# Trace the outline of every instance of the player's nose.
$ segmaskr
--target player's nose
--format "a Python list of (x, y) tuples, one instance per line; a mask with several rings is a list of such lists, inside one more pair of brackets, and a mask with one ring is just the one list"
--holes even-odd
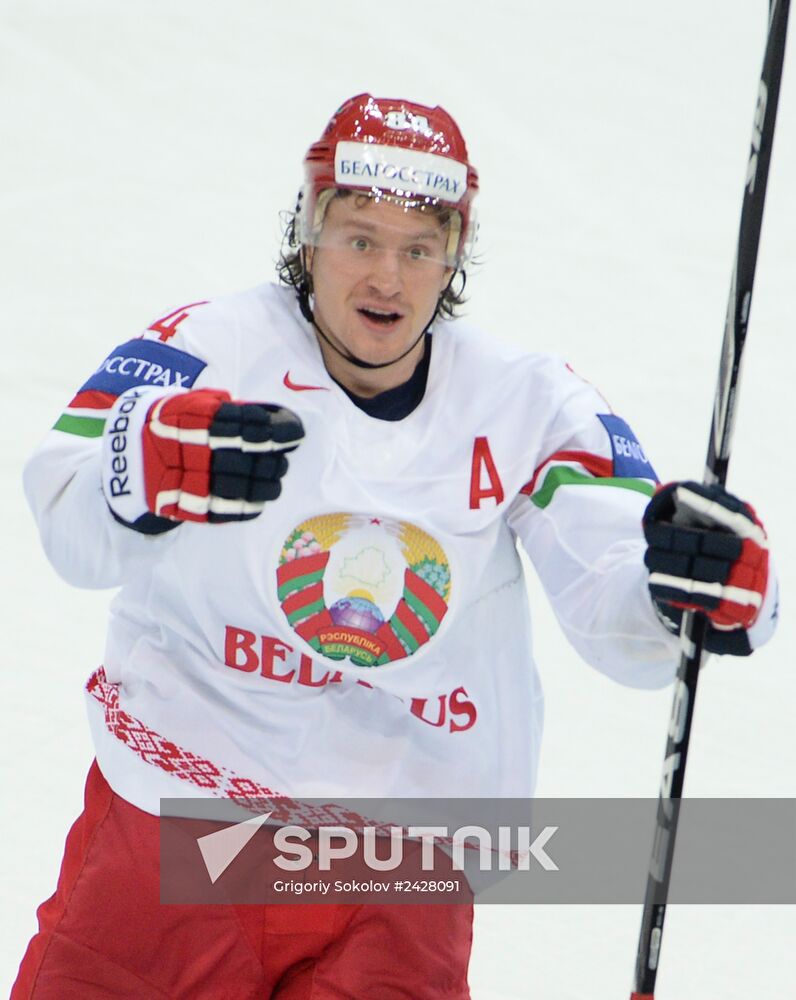
[(369, 279), (370, 286), (384, 297), (389, 297), (401, 291), (403, 282), (403, 271), (400, 251), (383, 248), (373, 255)]

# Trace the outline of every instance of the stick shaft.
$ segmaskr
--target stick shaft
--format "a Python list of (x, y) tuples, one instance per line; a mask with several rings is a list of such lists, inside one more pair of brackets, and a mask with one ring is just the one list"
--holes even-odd
[[(730, 290), (704, 479), (705, 484), (726, 483), (742, 359), (749, 318), (783, 64), (790, 0), (771, 0), (768, 37), (758, 92), (742, 207), (738, 242)], [(681, 630), (681, 654), (668, 733), (658, 804), (655, 835), (649, 871), (638, 947), (632, 1000), (653, 1000), (684, 778), (705, 630), (704, 617), (685, 612)]]

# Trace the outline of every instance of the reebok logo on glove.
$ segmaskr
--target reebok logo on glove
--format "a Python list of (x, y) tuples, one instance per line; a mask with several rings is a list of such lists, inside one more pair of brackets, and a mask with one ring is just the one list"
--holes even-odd
[(111, 470), (114, 474), (108, 481), (110, 492), (113, 497), (118, 497), (129, 495), (128, 461), (125, 453), (127, 448), (129, 420), (128, 416), (135, 408), (141, 396), (140, 392), (134, 390), (127, 394), (123, 402), (119, 407), (116, 415), (106, 432), (109, 436), (112, 455), (110, 464)]
[(265, 503), (278, 498), (288, 465), (286, 454), (296, 448), (305, 434), (300, 419), (291, 411), (273, 404), (233, 401), (226, 391), (203, 389), (162, 397), (153, 389), (132, 389), (118, 400), (106, 424), (103, 446), (103, 491), (115, 519), (143, 533), (161, 533), (186, 520), (216, 523), (254, 519), (262, 510)]
[(748, 632), (759, 616), (768, 585), (768, 548), (766, 534), (753, 508), (717, 485), (707, 486), (692, 482), (669, 484), (660, 488), (648, 506), (643, 518), (644, 533), (648, 543), (645, 563), (650, 572), (649, 590), (661, 617), (671, 631), (678, 631), (684, 609), (699, 612), (708, 618), (705, 648), (711, 652), (744, 655), (751, 652)]

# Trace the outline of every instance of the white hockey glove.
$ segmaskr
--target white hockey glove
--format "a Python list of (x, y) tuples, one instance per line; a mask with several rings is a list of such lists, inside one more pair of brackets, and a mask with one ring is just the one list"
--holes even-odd
[(235, 401), (223, 390), (203, 389), (163, 396), (156, 389), (131, 389), (117, 400), (104, 429), (102, 489), (113, 516), (122, 523), (145, 534), (163, 533), (184, 521), (219, 523), (252, 519), (261, 512), (266, 502), (277, 499), (288, 464), (286, 453), (295, 449), (305, 434), (300, 419), (292, 411), (272, 404)]

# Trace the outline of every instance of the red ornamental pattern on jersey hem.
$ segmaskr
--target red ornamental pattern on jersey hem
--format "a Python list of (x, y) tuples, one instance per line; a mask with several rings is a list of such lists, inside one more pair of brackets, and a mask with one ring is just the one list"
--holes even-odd
[(249, 809), (260, 812), (270, 810), (272, 823), (297, 823), (310, 828), (322, 825), (349, 825), (373, 827), (378, 833), (390, 834), (389, 824), (379, 823), (335, 803), (315, 803), (303, 802), (274, 791), (254, 780), (242, 777), (227, 769), (191, 752), (165, 738), (119, 707), (119, 685), (108, 682), (104, 669), (100, 667), (90, 676), (85, 689), (103, 707), (107, 729), (147, 764), (151, 764), (217, 798), (228, 798)]
[(448, 557), (439, 543), (416, 525), (376, 516), (337, 513), (317, 516), (304, 521), (290, 533), (282, 549), (276, 575), (278, 599), (291, 628), (318, 653), (332, 660), (349, 660), (357, 666), (373, 667), (409, 657), (433, 638), (447, 613), (451, 589), (451, 575)]
[(215, 796), (229, 798), (247, 805), (282, 796), (268, 787), (239, 775), (191, 752), (166, 738), (120, 708), (118, 685), (107, 682), (104, 669), (100, 666), (87, 681), (86, 690), (103, 708), (107, 730), (146, 763), (150, 764)]

